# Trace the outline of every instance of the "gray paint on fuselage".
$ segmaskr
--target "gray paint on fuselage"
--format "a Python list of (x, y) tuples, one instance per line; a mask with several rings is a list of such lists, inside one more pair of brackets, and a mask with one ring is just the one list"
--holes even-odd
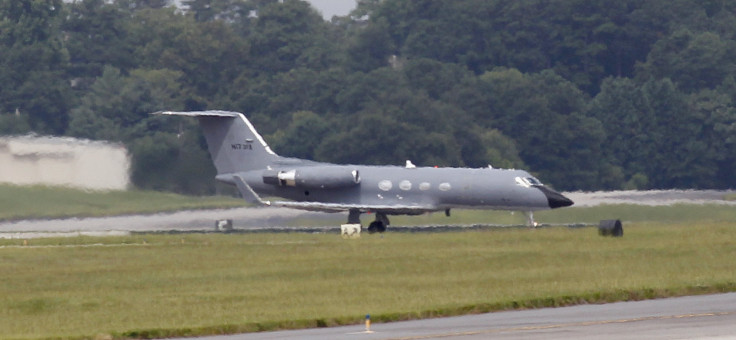
[[(518, 177), (532, 177), (527, 171), (483, 168), (476, 169), (460, 168), (434, 168), (428, 167), (408, 168), (392, 166), (335, 165), (322, 163), (309, 163), (308, 167), (339, 167), (358, 171), (361, 179), (359, 184), (352, 187), (332, 189), (308, 189), (297, 187), (279, 186), (263, 183), (262, 170), (243, 173), (242, 176), (255, 191), (267, 196), (276, 196), (296, 201), (320, 202), (371, 205), (433, 206), (438, 210), (453, 208), (520, 210), (532, 210), (549, 209), (547, 200), (543, 193), (532, 187), (523, 187), (514, 180)], [(379, 186), (380, 181), (390, 181), (391, 188), (383, 191)], [(291, 171), (302, 167), (296, 166), (278, 168), (272, 166), (273, 170)], [(449, 190), (444, 191), (439, 188), (442, 183), (450, 184)], [(423, 182), (429, 184), (429, 188), (420, 187)], [(408, 181), (410, 187), (401, 185), (403, 181)]]

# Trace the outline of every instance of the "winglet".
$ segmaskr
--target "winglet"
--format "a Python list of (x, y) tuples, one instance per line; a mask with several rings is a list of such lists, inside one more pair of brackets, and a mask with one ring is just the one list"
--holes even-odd
[(267, 206), (271, 205), (271, 201), (263, 201), (257, 194), (245, 181), (241, 176), (233, 175), (234, 181), (244, 200), (250, 203), (254, 203)]

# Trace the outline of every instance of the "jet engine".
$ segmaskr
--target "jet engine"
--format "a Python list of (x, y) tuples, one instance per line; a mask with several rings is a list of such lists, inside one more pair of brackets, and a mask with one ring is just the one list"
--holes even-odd
[(345, 167), (321, 167), (308, 167), (290, 170), (266, 170), (263, 174), (263, 182), (267, 184), (282, 186), (286, 186), (310, 189), (334, 189), (355, 186), (360, 183), (360, 178), (358, 170)]

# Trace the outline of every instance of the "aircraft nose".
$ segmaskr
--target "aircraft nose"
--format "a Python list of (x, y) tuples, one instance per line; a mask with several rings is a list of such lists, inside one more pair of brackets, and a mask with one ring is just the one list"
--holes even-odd
[(549, 207), (552, 209), (571, 206), (575, 203), (568, 198), (561, 194), (544, 186), (537, 186), (538, 189), (543, 192), (546, 197), (548, 201)]

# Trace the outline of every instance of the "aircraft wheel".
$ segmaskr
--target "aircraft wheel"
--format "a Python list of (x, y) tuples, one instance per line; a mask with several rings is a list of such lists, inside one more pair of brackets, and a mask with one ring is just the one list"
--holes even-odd
[(375, 222), (371, 222), (368, 228), (368, 232), (371, 234), (378, 232), (378, 233), (382, 233), (386, 231), (386, 226), (383, 222), (379, 221), (373, 221)]

